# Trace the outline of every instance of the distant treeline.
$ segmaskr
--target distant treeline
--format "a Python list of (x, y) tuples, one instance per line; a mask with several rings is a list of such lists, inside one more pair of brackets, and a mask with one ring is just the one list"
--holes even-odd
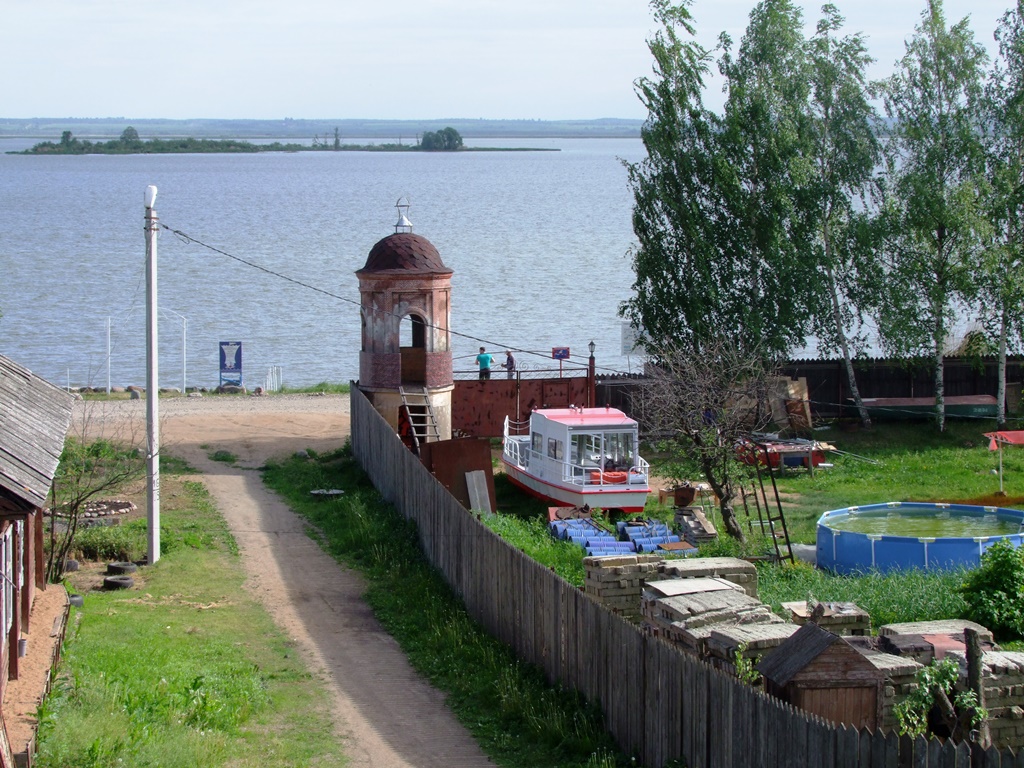
[(311, 144), (282, 143), (278, 142), (256, 144), (239, 139), (222, 139), (182, 138), (142, 140), (133, 126), (123, 129), (120, 138), (102, 142), (96, 142), (75, 138), (71, 131), (64, 131), (59, 142), (41, 142), (26, 150), (8, 154), (55, 155), (221, 153), (294, 152), (327, 151), (376, 151), (380, 152), (419, 151), (524, 151), (486, 148), (465, 149), (461, 135), (454, 128), (448, 127), (436, 132), (427, 132), (414, 144), (391, 143), (362, 145), (342, 143), (339, 129), (335, 129), (333, 139), (323, 139), (316, 135)]
[(436, 132), (450, 126), (467, 138), (638, 138), (643, 120), (610, 118), (591, 120), (497, 120), (449, 118), (437, 120), (310, 119), (246, 120), (200, 119), (180, 120), (112, 117), (108, 118), (0, 118), (0, 137), (37, 137), (58, 136), (67, 131), (95, 140), (116, 139), (127, 125), (131, 125), (147, 136), (163, 138), (191, 137), (204, 138), (236, 137), (243, 139), (279, 138), (283, 140), (305, 140), (313, 136), (330, 136), (336, 128), (345, 136), (363, 139), (398, 139), (402, 144), (415, 142), (416, 137), (428, 131)]

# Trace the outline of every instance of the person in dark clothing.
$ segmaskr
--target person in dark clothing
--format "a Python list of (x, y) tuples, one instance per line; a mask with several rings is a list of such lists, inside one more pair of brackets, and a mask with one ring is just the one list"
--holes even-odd
[(509, 349), (506, 353), (506, 361), (500, 365), (507, 370), (507, 378), (511, 379), (514, 377), (514, 373), (516, 369), (516, 362), (512, 353)]

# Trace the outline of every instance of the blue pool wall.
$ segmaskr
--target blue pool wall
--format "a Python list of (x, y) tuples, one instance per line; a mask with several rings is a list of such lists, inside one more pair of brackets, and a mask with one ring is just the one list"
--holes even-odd
[(975, 568), (979, 566), (982, 554), (998, 540), (1007, 540), (1017, 547), (1024, 545), (1024, 533), (979, 537), (918, 538), (886, 534), (870, 534), (837, 530), (828, 526), (828, 521), (853, 514), (918, 510), (947, 511), (953, 516), (982, 516), (995, 514), (999, 517), (1017, 522), (1024, 532), (1024, 511), (998, 507), (955, 504), (936, 504), (891, 502), (826, 511), (817, 522), (817, 567), (841, 574), (865, 573), (874, 570), (881, 572), (912, 569), (952, 569), (960, 567)]

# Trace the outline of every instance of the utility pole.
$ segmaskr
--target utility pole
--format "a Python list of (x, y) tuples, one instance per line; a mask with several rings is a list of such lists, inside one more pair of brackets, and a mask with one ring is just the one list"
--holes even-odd
[(153, 566), (159, 559), (160, 553), (159, 440), (159, 425), (158, 402), (159, 397), (157, 327), (157, 244), (158, 218), (154, 209), (157, 187), (150, 184), (145, 191), (146, 272), (147, 284), (147, 379), (146, 392), (147, 414), (147, 489), (148, 551), (148, 564)]

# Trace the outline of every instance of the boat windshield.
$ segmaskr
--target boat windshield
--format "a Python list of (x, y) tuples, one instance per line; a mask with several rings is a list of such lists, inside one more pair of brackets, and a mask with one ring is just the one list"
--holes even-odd
[(571, 436), (571, 445), (570, 462), (578, 466), (593, 467), (606, 471), (619, 470), (628, 470), (636, 465), (635, 444), (635, 435), (630, 432), (574, 432)]

